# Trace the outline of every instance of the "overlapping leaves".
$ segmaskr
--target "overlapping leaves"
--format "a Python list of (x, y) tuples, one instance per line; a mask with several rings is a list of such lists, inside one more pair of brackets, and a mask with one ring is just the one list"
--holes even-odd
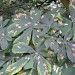
[(4, 50), (8, 47), (8, 41), (11, 41), (12, 40), (10, 36), (9, 37), (7, 33), (6, 30), (7, 32), (7, 27), (6, 27), (9, 21), (9, 19), (7, 19), (4, 21), (3, 22), (3, 18), (4, 17), (0, 16), (0, 45), (3, 51)]
[[(21, 43), (21, 41), (19, 44), (15, 44), (12, 49), (12, 52), (18, 54), (22, 54), (23, 55), (28, 53), (28, 55), (24, 57), (21, 58), (14, 63), (13, 63), (10, 65), (9, 66), (6, 70), (6, 71), (8, 75), (12, 75), (17, 73), (23, 69), (24, 68), (26, 74), (28, 75), (28, 72), (25, 70), (29, 70), (29, 74), (30, 73), (29, 75), (31, 74), (32, 73), (33, 75), (34, 71), (32, 70), (35, 70), (37, 66), (37, 71), (39, 71), (36, 73), (40, 75), (43, 74), (41, 75), (46, 74), (50, 74), (51, 70), (51, 66), (49, 62), (45, 59), (43, 55), (42, 56), (43, 53), (46, 54), (42, 49), (43, 47), (43, 50), (45, 46), (44, 45), (42, 46), (43, 45), (40, 46), (35, 50), (31, 47), (25, 44), (26, 43)], [(36, 61), (36, 62), (33, 61), (37, 60)], [(34, 65), (35, 63), (36, 65), (36, 66)], [(41, 70), (41, 71), (38, 70), (42, 69)]]
[[(29, 42), (31, 38), (31, 34), (33, 37), (32, 37), (32, 40), (35, 45), (35, 40), (39, 38), (39, 30), (37, 31), (38, 26), (41, 26), (39, 25), (40, 24), (39, 22), (40, 22), (41, 16), (42, 15), (42, 11), (39, 10), (37, 9), (34, 10), (34, 9), (31, 10), (30, 13), (28, 12), (29, 14), (22, 14), (22, 13), (16, 14), (16, 18), (13, 19), (13, 21), (14, 23), (11, 24), (11, 25), (9, 26), (9, 28), (8, 28), (8, 32), (10, 36), (14, 37), (20, 34), (21, 32), (23, 32), (23, 34), (21, 34), (18, 38), (15, 39), (14, 43), (18, 43), (18, 42), (25, 42), (26, 44), (29, 44)], [(39, 27), (39, 28), (41, 28)], [(24, 32), (23, 32), (24, 31)], [(33, 33), (33, 34), (32, 33)]]
[[(7, 44), (9, 40), (8, 39), (10, 38), (2, 37), (6, 34), (9, 37), (13, 39), (13, 43), (12, 52), (10, 52), (11, 57), (12, 55), (13, 60), (11, 59), (12, 63), (11, 61), (9, 64), (6, 63), (10, 61), (10, 59), (6, 60), (1, 60), (0, 67), (0, 73), (6, 75), (12, 75), (17, 74), (17, 75), (21, 74), (30, 75), (46, 75), (51, 74), (51, 65), (50, 63), (53, 60), (50, 57), (50, 51), (51, 51), (58, 55), (57, 56), (56, 60), (59, 62), (62, 60), (66, 59), (68, 56), (68, 58), (71, 62), (75, 63), (75, 33), (74, 26), (75, 28), (74, 16), (74, 11), (73, 14), (70, 10), (71, 20), (70, 18), (68, 19), (62, 16), (64, 13), (65, 12), (60, 10), (66, 10), (62, 8), (51, 9), (52, 10), (45, 13), (44, 14), (42, 10), (36, 9), (35, 10), (34, 8), (29, 11), (28, 11), (14, 15), (12, 17), (12, 23), (8, 26), (7, 26), (3, 24), (5, 26), (2, 26), (0, 30), (1, 30), (2, 40), (4, 40), (1, 46), (2, 50), (4, 48), (5, 49), (7, 48)], [(53, 67), (58, 67), (55, 73), (53, 70), (52, 75), (56, 75), (58, 71), (59, 67), (53, 64), (55, 66)], [(61, 74), (62, 75), (67, 74), (67, 69)], [(4, 43), (6, 44), (4, 47)], [(5, 34), (3, 34), (4, 32)], [(6, 43), (5, 41), (6, 39)], [(55, 63), (54, 61), (53, 63)], [(2, 46), (3, 44), (3, 47)], [(49, 61), (50, 59), (50, 62)]]

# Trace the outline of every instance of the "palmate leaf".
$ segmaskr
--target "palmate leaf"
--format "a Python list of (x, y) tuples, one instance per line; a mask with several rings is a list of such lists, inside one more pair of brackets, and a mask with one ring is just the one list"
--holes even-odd
[[(10, 55), (14, 54), (12, 58), (13, 58), (13, 62), (11, 61), (12, 64), (6, 67), (6, 62), (1, 61), (3, 62), (0, 63), (1, 69), (0, 67), (0, 72), (4, 74), (2, 75), (50, 75), (51, 71), (51, 64), (45, 59), (48, 58), (49, 58), (48, 50), (52, 50), (53, 51), (57, 54), (59, 62), (58, 60), (57, 63), (60, 62), (60, 59), (63, 59), (62, 54), (65, 58), (66, 56), (67, 55), (70, 60), (75, 63), (75, 49), (67, 44), (68, 43), (72, 43), (70, 42), (72, 39), (74, 34), (73, 33), (75, 27), (73, 23), (73, 32), (72, 29), (72, 24), (71, 20), (65, 19), (63, 18), (62, 24), (60, 25), (58, 21), (58, 19), (62, 20), (61, 14), (62, 15), (64, 11), (61, 9), (60, 11), (60, 7), (58, 10), (58, 8), (54, 10), (53, 9), (45, 14), (42, 15), (42, 11), (38, 9), (35, 8), (34, 10), (34, 8), (29, 11), (25, 13), (20, 13), (13, 16), (12, 21), (13, 23), (8, 26), (7, 31), (8, 35), (6, 37), (2, 38), (0, 42), (1, 42), (3, 38), (3, 43), (1, 43), (1, 44), (3, 48), (7, 46), (8, 41), (11, 39), (7, 37), (11, 37), (14, 38), (12, 48), (12, 52), (8, 53), (8, 55)], [(58, 67), (56, 71), (53, 73), (51, 74), (58, 75), (58, 71), (59, 67), (57, 66)], [(31, 55), (26, 57), (23, 57), (27, 55)], [(5, 54), (5, 57), (7, 57), (7, 54)], [(50, 60), (53, 60), (53, 58), (51, 59), (50, 57)], [(6, 20), (6, 22), (4, 24), (8, 22)], [(6, 44), (4, 47), (4, 43)], [(4, 35), (0, 37), (2, 37), (5, 35), (3, 34)], [(21, 60), (20, 58), (21, 56)], [(5, 69), (7, 68), (7, 70)], [(6, 42), (7, 40), (7, 43)], [(74, 47), (74, 44), (73, 45)], [(32, 55), (34, 56), (31, 56)], [(6, 70), (6, 73), (5, 71)]]
[[(8, 31), (8, 32), (11, 36), (16, 36), (17, 35), (25, 29), (27, 29), (27, 27), (34, 27), (37, 23), (38, 22), (40, 21), (42, 13), (40, 10), (36, 9), (32, 9), (30, 12), (29, 16), (26, 15), (28, 14), (24, 14), (22, 13), (16, 14), (16, 16), (17, 17), (13, 18), (13, 22), (15, 22), (13, 24), (9, 26)], [(37, 21), (34, 20), (38, 19), (37, 20)], [(15, 32), (15, 33), (14, 34), (14, 32)], [(11, 35), (11, 34), (12, 34), (13, 35)]]
[[(32, 75), (36, 72), (32, 70), (35, 69), (36, 67), (33, 66), (34, 65), (34, 61), (33, 60), (36, 59), (37, 61), (35, 63), (38, 63), (39, 61), (38, 59), (39, 59), (39, 57), (40, 57), (41, 66), (40, 67), (38, 67), (38, 65), (37, 65), (37, 70), (38, 70), (38, 72), (39, 72), (39, 68), (41, 69), (41, 74), (44, 75), (42, 74), (46, 68), (46, 71), (48, 70), (48, 72), (45, 75), (48, 73), (50, 74), (51, 71), (51, 66), (50, 66), (50, 63), (46, 60), (42, 56), (38, 55), (37, 54), (39, 53), (40, 54), (43, 50), (41, 50), (42, 48), (44, 49), (43, 47), (45, 46), (39, 47), (37, 48), (36, 51), (37, 49), (40, 49), (37, 51), (38, 53), (34, 53), (35, 56), (33, 57), (30, 56), (30, 60), (27, 62), (27, 64), (25, 64), (24, 69), (25, 70), (25, 73), (23, 73), (29, 75), (32, 73)], [(24, 45), (25, 49), (23, 50), (30, 52), (30, 50), (33, 51), (33, 49), (30, 47), (29, 46), (25, 45), (25, 43), (20, 43), (21, 45)], [(22, 46), (22, 48), (20, 49), (21, 52), (18, 53), (26, 53), (24, 51), (22, 51), (23, 46)], [(32, 69), (31, 73), (30, 71), (28, 71), (29, 69)], [(14, 52), (14, 53), (17, 53), (18, 52), (18, 49), (17, 49), (17, 52)], [(17, 47), (16, 44), (14, 46)], [(45, 63), (47, 66), (45, 67)], [(42, 53), (41, 55), (44, 54)], [(28, 47), (27, 49), (26, 47)], [(40, 75), (40, 73), (38, 73)], [(16, 49), (13, 49), (16, 50)], [(45, 68), (45, 69), (42, 68)], [(34, 58), (34, 57), (36, 57)], [(31, 65), (29, 66), (29, 65)], [(41, 67), (43, 67), (41, 68)], [(31, 50), (32, 49), (32, 50)], [(37, 56), (36, 55), (37, 55)], [(38, 58), (37, 57), (38, 57)], [(43, 59), (43, 60), (42, 59)], [(44, 67), (43, 66), (44, 66)], [(27, 70), (27, 71), (26, 71)], [(32, 72), (33, 71), (33, 72)], [(29, 74), (30, 73), (30, 74)]]
[(33, 48), (29, 46), (22, 42), (19, 43), (14, 45), (12, 49), (12, 52), (15, 53), (20, 53), (18, 54), (23, 53), (34, 53), (35, 52)]
[[(21, 32), (23, 32), (23, 34), (21, 34), (18, 38), (15, 39), (14, 43), (18, 43), (18, 42), (25, 42), (26, 44), (29, 44), (29, 42), (31, 38), (31, 35), (33, 30), (33, 35), (32, 35), (34, 39), (35, 40), (37, 38), (35, 36), (37, 36), (36, 32), (37, 33), (37, 29), (39, 28), (37, 27), (39, 25), (39, 22), (41, 18), (41, 15), (42, 15), (42, 11), (39, 10), (38, 9), (31, 9), (30, 14), (26, 15), (26, 14), (20, 13), (16, 15), (16, 17), (15, 18), (13, 18), (13, 21), (14, 23), (13, 23), (8, 27), (8, 33), (11, 37), (14, 37), (20, 34)], [(28, 39), (26, 40), (26, 39)], [(26, 15), (26, 16), (25, 15)], [(23, 31), (24, 31), (24, 32)], [(35, 31), (35, 32), (34, 32)]]
[(15, 74), (21, 70), (28, 61), (29, 61), (30, 57), (24, 57), (20, 59), (14, 63), (8, 66), (7, 70), (6, 68), (6, 72), (8, 75), (12, 75)]

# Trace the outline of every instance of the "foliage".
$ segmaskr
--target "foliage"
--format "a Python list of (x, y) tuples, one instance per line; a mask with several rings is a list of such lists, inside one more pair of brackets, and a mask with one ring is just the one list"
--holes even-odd
[[(11, 19), (5, 19), (4, 17), (0, 16), (0, 49), (1, 47), (0, 54), (0, 75), (72, 75), (70, 74), (74, 75), (75, 73), (75, 2), (73, 2), (72, 5), (69, 6), (69, 12), (65, 12), (66, 9), (63, 7), (50, 8), (50, 7), (45, 9), (45, 7), (42, 8), (42, 5), (39, 9), (36, 4), (36, 7), (35, 7), (32, 5), (32, 8), (27, 6), (25, 7), (29, 7), (24, 9), (23, 7), (18, 5), (16, 9), (14, 10), (13, 15), (11, 13)], [(10, 5), (13, 3), (11, 2), (8, 4)], [(32, 0), (27, 0), (29, 1), (28, 3)], [(40, 3), (39, 1), (35, 3)], [(67, 13), (67, 17), (65, 14)], [(16, 1), (14, 0), (13, 0), (14, 2)], [(31, 3), (33, 4), (35, 2)], [(47, 6), (49, 6), (48, 4)]]

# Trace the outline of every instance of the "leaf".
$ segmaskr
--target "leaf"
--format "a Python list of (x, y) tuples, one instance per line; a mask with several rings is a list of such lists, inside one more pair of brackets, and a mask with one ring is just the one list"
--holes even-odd
[(33, 30), (32, 41), (34, 45), (38, 44), (38, 43), (39, 37), (40, 39), (39, 32), (37, 30)]
[(44, 36), (49, 30), (49, 28), (48, 27), (44, 27), (42, 31), (40, 32), (40, 36)]
[(73, 5), (72, 6), (71, 5), (69, 9), (70, 11), (70, 15), (73, 22), (75, 22), (75, 2), (71, 4)]
[(3, 27), (7, 25), (9, 23), (10, 19), (6, 19), (3, 23)]
[(7, 49), (9, 42), (8, 44), (9, 39), (11, 41), (13, 39), (9, 38), (11, 37), (7, 35), (9, 34), (6, 33), (7, 28), (0, 28), (0, 45), (3, 50)]
[(15, 74), (21, 70), (28, 61), (29, 61), (30, 57), (26, 57), (19, 59), (19, 60), (12, 64), (8, 66), (7, 70), (6, 68), (6, 72), (8, 75), (12, 75)]
[(49, 48), (50, 47), (56, 54), (58, 51), (58, 43), (56, 42), (54, 37), (51, 37), (44, 42), (44, 43), (47, 48)]
[(13, 59), (10, 60), (5, 63), (4, 64), (0, 70), (0, 74), (3, 75), (7, 75), (5, 71), (6, 71), (7, 67), (11, 64), (12, 60)]
[(70, 41), (68, 40), (72, 39), (73, 35), (73, 31), (72, 30), (70, 31), (66, 34), (65, 33), (64, 40)]
[(66, 52), (65, 45), (61, 44), (60, 44), (58, 48), (59, 49), (58, 52), (58, 58), (57, 58), (60, 63), (60, 60), (64, 60), (62, 59), (66, 58)]
[(3, 17), (1, 15), (0, 17), (0, 27), (2, 27), (3, 21)]
[(38, 59), (37, 64), (37, 70), (39, 75), (48, 75), (49, 73), (47, 66), (47, 65), (43, 59), (43, 57), (42, 59), (39, 55), (38, 57), (37, 61)]
[(73, 27), (74, 37), (75, 35), (75, 22), (73, 22)]
[(53, 66), (52, 75), (60, 75), (61, 69), (58, 65), (54, 64)]
[(58, 13), (56, 17), (57, 18), (60, 20), (64, 20), (63, 19), (60, 13)]
[(33, 48), (29, 46), (22, 42), (19, 43), (14, 45), (12, 49), (12, 52), (15, 53), (20, 53), (18, 54), (23, 53), (34, 53), (35, 52)]
[(46, 59), (47, 68), (48, 66), (48, 70), (51, 74), (52, 69), (51, 71), (51, 65)]
[(74, 75), (75, 73), (75, 67), (72, 66), (74, 65), (69, 64), (65, 64), (68, 66), (64, 66), (62, 70), (61, 75)]
[(0, 50), (0, 59), (2, 59), (3, 61), (5, 54), (3, 50), (2, 50)]
[(75, 44), (71, 43), (68, 43), (68, 45), (66, 45), (67, 55), (70, 61), (75, 63), (75, 54), (74, 56), (75, 52), (74, 49), (75, 51)]
[(66, 25), (62, 27), (61, 30), (62, 34), (64, 35), (68, 33), (71, 29), (71, 26), (70, 25)]
[(0, 67), (6, 62), (0, 59)]
[(46, 26), (51, 27), (52, 23), (53, 25), (54, 19), (55, 18), (51, 18), (49, 14), (49, 16), (46, 16), (50, 13), (46, 14), (45, 14), (41, 17), (44, 17), (42, 19), (42, 23), (46, 24)]
[(27, 45), (28, 45), (31, 38), (32, 28), (31, 27), (27, 29), (22, 33), (24, 34), (22, 34), (17, 38), (15, 39), (14, 44), (16, 43), (23, 42)]
[(44, 57), (48, 57), (49, 56), (48, 53), (48, 48), (46, 48), (46, 47), (43, 43), (43, 42), (40, 44), (39, 45), (36, 49), (38, 53), (39, 54)]
[(17, 23), (12, 23), (8, 28), (8, 29), (7, 31), (9, 35), (13, 37), (21, 33), (25, 28), (23, 25), (19, 25), (18, 23), (16, 24)]
[(34, 67), (33, 66), (34, 62), (32, 57), (28, 62), (26, 65), (25, 63), (24, 70), (30, 69), (33, 69)]
[(41, 19), (42, 11), (38, 9), (33, 8), (32, 10), (31, 8), (30, 14), (30, 18), (31, 18), (33, 22), (37, 24), (40, 20)]
[(24, 70), (26, 71), (21, 74), (19, 75), (32, 75), (33, 69), (29, 69), (31, 70)]
[[(31, 20), (27, 17), (24, 15), (26, 14), (20, 13), (18, 14), (16, 14), (16, 15), (17, 16), (12, 19), (13, 21), (13, 23), (9, 25), (8, 29), (7, 30), (8, 34), (13, 37), (17, 36), (18, 35), (23, 31), (29, 27), (31, 23), (30, 24)], [(19, 16), (18, 17), (18, 15), (19, 15)], [(14, 16), (15, 16), (15, 15), (14, 15)]]
[(8, 47), (8, 43), (7, 40), (3, 39), (1, 40), (3, 41), (0, 40), (2, 50), (4, 50)]

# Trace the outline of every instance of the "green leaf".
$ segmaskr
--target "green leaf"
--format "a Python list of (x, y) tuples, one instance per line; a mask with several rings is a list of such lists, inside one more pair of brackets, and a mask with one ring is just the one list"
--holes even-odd
[(43, 58), (40, 57), (42, 56), (38, 56), (37, 61), (38, 59), (37, 64), (37, 70), (39, 75), (48, 75), (49, 73), (47, 66), (47, 65), (43, 59)]
[(64, 39), (68, 41), (72, 39), (73, 35), (73, 31), (72, 30), (70, 31), (66, 34), (65, 33)]
[[(73, 6), (70, 6), (69, 10), (70, 9), (70, 15), (73, 22), (75, 22), (75, 8), (74, 8), (75, 7), (75, 2), (74, 3), (72, 3)], [(74, 6), (74, 7), (73, 6)]]
[(4, 17), (0, 16), (0, 27), (2, 27), (3, 23), (3, 18)]
[(34, 67), (33, 66), (34, 62), (32, 57), (28, 62), (26, 65), (25, 63), (24, 70), (30, 69), (33, 69)]
[(9, 75), (5, 73), (7, 72), (5, 72), (7, 68), (11, 63), (13, 61), (10, 60), (4, 64), (0, 70), (0, 74), (3, 75)]
[(12, 52), (15, 53), (20, 53), (18, 54), (23, 53), (34, 53), (35, 52), (33, 48), (29, 46), (22, 42), (19, 43), (14, 45), (12, 49)]
[(5, 54), (3, 50), (0, 50), (0, 59), (4, 60)]
[(38, 9), (33, 8), (32, 10), (31, 8), (30, 14), (30, 18), (31, 18), (33, 22), (37, 24), (40, 20), (41, 19), (42, 11)]
[(75, 63), (75, 57), (74, 53), (75, 55), (74, 51), (75, 47), (75, 43), (70, 43), (68, 42), (66, 46), (67, 54), (68, 58), (70, 58), (68, 59), (72, 61), (71, 62)]
[(0, 59), (0, 67), (6, 62)]
[(52, 69), (51, 71), (51, 65), (46, 59), (47, 68), (48, 66), (48, 70), (51, 74)]
[(49, 48), (49, 47), (53, 50), (54, 50), (55, 53), (57, 53), (58, 49), (57, 51), (58, 47), (58, 43), (55, 41), (55, 37), (51, 37), (44, 42), (44, 43), (47, 48)]
[(39, 34), (41, 33), (37, 32), (38, 31), (34, 29), (33, 31), (32, 40), (33, 44), (35, 45), (41, 42), (40, 40), (39, 42), (40, 38)]
[[(13, 37), (17, 36), (18, 35), (23, 31), (29, 27), (31, 23), (30, 24), (31, 20), (28, 18), (26, 17), (28, 16), (24, 16), (27, 14), (23, 13), (25, 14), (21, 13), (17, 13), (19, 14), (16, 14), (16, 17), (14, 14), (15, 18), (14, 16), (12, 20), (13, 22), (13, 23), (9, 25), (8, 29), (7, 30), (8, 34)], [(19, 16), (19, 17), (18, 18), (18, 16)]]
[(60, 13), (58, 13), (56, 17), (60, 20), (64, 20), (63, 19)]
[(68, 33), (71, 29), (71, 26), (70, 25), (66, 25), (62, 27), (61, 30), (62, 34), (64, 35)]
[(53, 66), (52, 75), (59, 75), (61, 71), (59, 66), (55, 64)]
[(28, 69), (30, 70), (26, 70), (22, 73), (19, 75), (32, 75), (33, 69)]
[(3, 27), (7, 25), (10, 20), (11, 19), (6, 19), (3, 23)]
[(0, 43), (2, 50), (3, 50), (7, 49), (9, 42), (8, 44), (9, 39), (11, 42), (12, 38), (11, 40), (10, 36), (8, 36), (8, 34), (6, 32), (7, 28), (6, 27), (4, 28), (0, 28)]
[(17, 23), (13, 23), (8, 27), (7, 31), (9, 35), (13, 37), (19, 34), (25, 29), (23, 25), (19, 25), (18, 23), (16, 24)]
[(19, 37), (15, 39), (14, 44), (16, 43), (23, 42), (27, 45), (29, 44), (31, 38), (32, 28), (31, 27), (29, 28), (23, 32), (23, 34), (19, 36)]
[(20, 71), (28, 61), (29, 61), (30, 57), (24, 57), (20, 59), (14, 63), (8, 66), (7, 70), (6, 68), (6, 73), (9, 75), (13, 75)]
[(75, 75), (75, 67), (72, 66), (74, 65), (69, 64), (65, 64), (68, 66), (64, 66), (62, 70), (61, 75)]
[(1, 46), (1, 47), (4, 51), (8, 46), (8, 44), (7, 40), (3, 39), (2, 40), (1, 42), (0, 40)]

